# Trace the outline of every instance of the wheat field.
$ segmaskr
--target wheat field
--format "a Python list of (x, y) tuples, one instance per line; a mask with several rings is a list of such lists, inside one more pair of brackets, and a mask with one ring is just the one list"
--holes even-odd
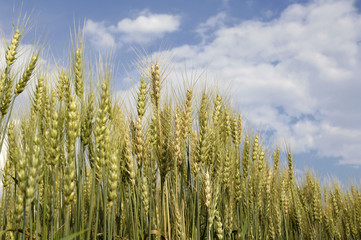
[[(95, 70), (87, 67), (82, 36), (76, 38), (67, 64), (58, 66), (54, 84), (50, 84), (45, 69), (40, 67), (41, 47), (30, 54), (20, 69), (13, 67), (19, 56), (19, 46), (26, 29), (16, 25), (14, 29), (10, 41), (7, 45), (0, 72), (1, 150), (5, 145), (7, 153), (2, 176), (3, 189), (0, 205), (0, 237), (4, 239), (181, 239), (361, 239), (361, 194), (359, 186), (352, 186), (343, 190), (337, 182), (322, 185), (316, 176), (307, 171), (303, 177), (295, 178), (292, 155), (289, 149), (271, 149), (264, 145), (259, 133), (246, 130), (242, 117), (224, 99), (228, 97), (218, 93), (197, 90), (196, 85), (178, 93), (180, 100), (163, 97), (162, 90), (167, 72), (164, 62), (155, 60), (140, 69), (134, 103), (130, 106), (116, 100), (112, 85), (112, 73), (108, 63), (100, 63)], [(31, 83), (35, 86), (31, 92), (30, 109), (21, 109), (29, 114), (20, 119), (11, 118), (15, 100)]]

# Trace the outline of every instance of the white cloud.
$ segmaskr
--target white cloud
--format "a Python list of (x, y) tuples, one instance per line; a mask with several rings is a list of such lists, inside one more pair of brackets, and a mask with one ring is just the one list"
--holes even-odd
[(267, 19), (269, 19), (274, 16), (275, 12), (274, 12), (271, 10), (266, 10), (262, 12), (262, 15)]
[(87, 21), (85, 27), (85, 32), (96, 46), (104, 48), (118, 46), (118, 47), (125, 43), (146, 43), (159, 38), (163, 37), (166, 33), (170, 33), (179, 30), (180, 24), (180, 18), (178, 15), (164, 14), (156, 14), (152, 13), (147, 10), (143, 10), (136, 19), (124, 18), (115, 25), (107, 25), (103, 22), (97, 22), (90, 20)]
[(128, 18), (126, 18), (118, 22), (117, 27), (115, 30), (129, 34), (162, 34), (168, 32), (172, 32), (177, 31), (180, 25), (179, 17), (177, 16), (166, 14), (153, 14), (145, 11), (145, 15), (140, 16), (133, 20)]
[(293, 4), (283, 11), (279, 18), (268, 21), (244, 21), (232, 26), (216, 23), (215, 19), (226, 19), (224, 12), (199, 25), (198, 31), (207, 36), (211, 36), (211, 40), (197, 45), (185, 45), (172, 49), (176, 69), (182, 69), (184, 62), (190, 62), (197, 68), (207, 68), (208, 73), (220, 77), (221, 87), (232, 85), (232, 96), (241, 110), (252, 123), (274, 131), (277, 139), (290, 142), (295, 153), (317, 150), (319, 156), (342, 157), (342, 163), (361, 164), (361, 158), (358, 153), (361, 148), (361, 103), (360, 98), (361, 80), (361, 31), (361, 16), (354, 5), (354, 1), (344, 0), (321, 0), (303, 4)]
[(205, 41), (211, 37), (212, 37), (212, 31), (213, 33), (215, 29), (218, 29), (224, 26), (225, 26), (225, 21), (227, 20), (227, 16), (226, 12), (220, 12), (220, 13), (207, 19), (206, 22), (199, 24), (199, 25), (196, 30), (197, 34), (199, 34), (203, 41)]
[(84, 31), (86, 35), (90, 37), (90, 41), (96, 46), (102, 48), (111, 48), (115, 47), (115, 40), (114, 36), (110, 33), (104, 22), (95, 22), (91, 20), (87, 20), (85, 26)]

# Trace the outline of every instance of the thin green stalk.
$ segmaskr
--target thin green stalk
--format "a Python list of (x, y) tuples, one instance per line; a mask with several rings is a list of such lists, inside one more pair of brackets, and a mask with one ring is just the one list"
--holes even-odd
[(52, 205), (51, 214), (51, 218), (50, 235), (50, 240), (53, 240), (54, 238), (54, 219), (55, 211), (54, 213), (55, 205), (55, 195), (56, 197), (55, 193), (56, 181), (55, 183), (56, 179), (56, 174), (57, 172), (54, 168), (53, 170), (53, 180), (52, 178), (53, 186), (52, 190), (53, 192)]
[[(103, 194), (103, 232), (104, 240), (108, 239), (107, 238), (106, 230), (107, 228), (107, 210), (107, 205), (106, 207), (107, 201), (107, 184), (105, 184), (102, 186)], [(109, 181), (106, 180), (107, 176), (105, 176), (104, 181), (104, 183)]]
[(70, 210), (71, 212), (70, 206), (65, 206), (65, 236), (68, 236), (70, 233)]
[[(91, 229), (93, 213), (94, 203), (94, 193), (95, 193), (97, 197), (98, 193), (98, 187), (96, 191), (95, 189), (96, 185), (95, 178), (95, 169), (93, 169), (92, 186), (92, 188), (90, 198), (91, 198), (90, 201), (89, 218), (87, 224), (87, 229)], [(90, 240), (91, 235), (92, 231), (89, 231), (89, 232), (86, 239), (89, 240)]]
[(26, 224), (26, 190), (24, 193), (23, 209), (23, 227), (22, 240), (25, 240)]
[(153, 167), (151, 159), (150, 160), (150, 166), (148, 174), (148, 178), (149, 184), (148, 183), (149, 200), (149, 205), (148, 222), (148, 236), (151, 236), (151, 231), (152, 215), (153, 201), (152, 186), (153, 182), (152, 184), (153, 179), (152, 176), (152, 171)]
[[(6, 220), (7, 207), (7, 203), (6, 199), (9, 197), (7, 196), (9, 193), (7, 189), (6, 190), (4, 193), (4, 195), (1, 200), (0, 204), (5, 207), (4, 208), (2, 212), (3, 216), (2, 217), (2, 223), (0, 223), (4, 226), (0, 226), (3, 231), (6, 229), (6, 224), (7, 218)], [(2, 239), (5, 239), (5, 236), (3, 236)], [(4, 189), (3, 190), (4, 192)]]
[(196, 216), (197, 220), (195, 221), (197, 221), (196, 226), (197, 224), (197, 240), (198, 240), (202, 239), (200, 237), (200, 196), (199, 192), (200, 194), (199, 181), (199, 175), (197, 175), (196, 184), (196, 206), (197, 212)]
[(99, 218), (99, 214), (100, 196), (99, 191), (101, 191), (101, 187), (100, 183), (97, 183), (98, 187), (96, 188), (98, 188), (96, 198), (96, 216), (95, 223), (94, 236), (94, 240), (96, 240), (98, 232), (98, 226)]

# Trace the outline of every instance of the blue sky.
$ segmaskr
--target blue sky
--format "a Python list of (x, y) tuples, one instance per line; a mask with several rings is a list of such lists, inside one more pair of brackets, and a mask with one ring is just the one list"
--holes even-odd
[[(130, 61), (137, 59), (131, 48), (144, 48), (150, 53), (167, 49), (168, 54), (173, 55), (172, 64), (175, 71), (181, 71), (186, 66), (199, 70), (206, 69), (208, 76), (201, 79), (209, 85), (215, 84), (222, 92), (230, 91), (233, 105), (242, 112), (247, 123), (254, 128), (263, 130), (267, 138), (266, 144), (284, 146), (285, 141), (295, 154), (294, 161), (299, 173), (306, 167), (313, 168), (320, 177), (335, 176), (347, 184), (351, 179), (360, 183), (361, 116), (361, 1), (339, 0), (312, 0), (308, 1), (286, 0), (250, 0), (166, 1), (154, 0), (110, 1), (42, 1), (28, 0), (23, 3), (22, 12), (32, 12), (31, 22), (33, 29), (23, 43), (32, 45), (31, 36), (36, 32), (38, 36), (46, 36), (46, 46), (51, 52), (45, 62), (60, 59), (67, 55), (71, 47), (70, 32), (75, 24), (85, 24), (86, 48), (93, 52), (114, 50), (116, 66), (128, 65)], [(9, 37), (12, 21), (16, 19), (21, 7), (20, 1), (2, 1), (0, 11), (0, 27)], [(124, 94), (130, 91), (132, 87), (123, 68), (119, 66), (117, 76), (116, 89), (119, 94)], [(176, 84), (177, 77), (171, 76), (169, 80)]]

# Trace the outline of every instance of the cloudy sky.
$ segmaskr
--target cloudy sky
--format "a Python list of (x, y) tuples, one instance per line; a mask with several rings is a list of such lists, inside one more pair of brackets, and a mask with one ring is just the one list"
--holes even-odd
[[(250, 126), (261, 129), (269, 140), (269, 144), (289, 145), (294, 154), (296, 169), (300, 172), (306, 167), (313, 169), (320, 177), (335, 176), (345, 183), (354, 180), (360, 183), (361, 149), (361, 1), (341, 0), (267, 0), (218, 0), (196, 1), (191, 0), (173, 1), (158, 0), (148, 1), (143, 0), (121, 1), (110, 0), (100, 1), (93, 0), (83, 1), (42, 1), (28, 0), (23, 2), (22, 11), (32, 12), (31, 23), (38, 36), (45, 36), (46, 45), (50, 50), (52, 59), (63, 58), (71, 47), (70, 32), (74, 25), (84, 24), (87, 49), (94, 51), (113, 51), (116, 65), (129, 66), (130, 60), (136, 59), (136, 55), (132, 49), (144, 49), (149, 53), (154, 53), (160, 50), (167, 50), (172, 59), (172, 65), (176, 71), (188, 66), (201, 72), (205, 69), (207, 73), (203, 80), (210, 84), (215, 84), (221, 91), (230, 93), (232, 100), (232, 104), (243, 113), (244, 118)], [(12, 23), (17, 17), (22, 5), (17, 1), (2, 1), (0, 11), (0, 28), (9, 37)], [(119, 92), (128, 91), (131, 86), (120, 66), (116, 87)], [(30, 38), (23, 43), (32, 44)], [(178, 81), (175, 77), (168, 81)]]

